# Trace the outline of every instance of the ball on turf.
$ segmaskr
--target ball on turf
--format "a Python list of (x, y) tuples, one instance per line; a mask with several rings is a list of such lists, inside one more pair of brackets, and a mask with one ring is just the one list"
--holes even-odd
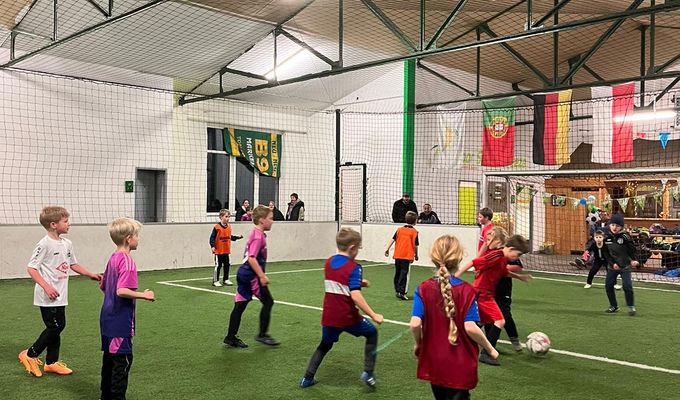
[(532, 354), (539, 355), (543, 355), (547, 354), (550, 349), (551, 343), (549, 337), (545, 334), (541, 332), (532, 332), (527, 336), (526, 345), (528, 351)]

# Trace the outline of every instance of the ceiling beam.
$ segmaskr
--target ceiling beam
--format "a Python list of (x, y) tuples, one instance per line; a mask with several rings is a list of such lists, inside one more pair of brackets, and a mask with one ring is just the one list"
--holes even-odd
[(532, 30), (534, 28), (540, 27), (542, 25), (562, 8), (572, 0), (562, 0), (558, 3), (549, 11), (542, 17), (535, 22), (531, 26)]
[(520, 5), (528, 0), (519, 0), (518, 2), (510, 6), (494, 15), (488, 19), (473, 27), (469, 29), (465, 32), (448, 41), (441, 46), (442, 48), (446, 47), (455, 42), (459, 39), (466, 36), (471, 33), (476, 31), (479, 26), (483, 23), (487, 24), (499, 17), (509, 12)]
[(583, 65), (583, 67), (582, 68), (592, 76), (599, 81), (604, 81), (604, 78), (602, 77), (589, 67), (587, 65)]
[(303, 41), (299, 39), (284, 29), (282, 27), (278, 32), (299, 46), (307, 50), (318, 58), (323, 61), (327, 64), (332, 67), (336, 67), (337, 63), (324, 55)]
[(411, 51), (417, 51), (417, 47), (415, 45), (408, 37), (375, 3), (371, 0), (360, 0), (383, 24), (394, 35)]
[(438, 29), (426, 46), (425, 49), (430, 49), (436, 46), (436, 43), (439, 39), (445, 32), (458, 15), (462, 10), (468, 0), (459, 0), (459, 1), (454, 8), (442, 25)]
[(96, 1), (92, 0), (85, 0), (89, 3), (96, 9), (105, 17), (110, 17), (111, 15), (108, 11), (104, 10)]
[[(36, 55), (60, 45), (71, 41), (89, 33), (115, 23), (119, 22), (148, 10), (168, 1), (169, 0), (154, 0), (148, 3), (112, 18), (98, 23), (89, 27), (76, 32), (70, 35), (55, 41), (50, 44), (9, 61), (1, 66), (3, 68), (11, 67)], [(56, 24), (54, 29), (56, 32)]]
[[(625, 22), (627, 18), (620, 18), (615, 21), (608, 29), (593, 45), (586, 53), (581, 56), (579, 60), (572, 66), (567, 74), (562, 78), (561, 83), (562, 84), (569, 81), (580, 69), (604, 44), (620, 27)], [(635, 10), (643, 3), (643, 0), (634, 0), (632, 4), (625, 10), (628, 12)]]
[[(592, 18), (567, 22), (552, 26), (509, 34), (502, 37), (488, 39), (442, 48), (414, 52), (410, 54), (391, 57), (319, 72), (308, 74), (271, 83), (236, 89), (227, 92), (186, 99), (180, 99), (180, 105), (218, 98), (222, 98), (243, 93), (307, 81), (307, 80), (321, 78), (385, 65), (407, 60), (423, 58), (436, 55), (451, 53), (509, 42), (558, 32), (562, 32), (624, 18), (629, 18), (652, 14), (652, 12), (661, 13), (669, 12), (680, 9), (680, 2), (661, 4), (653, 7), (649, 7), (598, 16)], [(652, 75), (649, 79), (656, 79), (666, 77), (675, 77), (679, 72), (671, 72)], [(627, 78), (624, 83), (634, 78)], [(536, 92), (544, 91), (543, 88)]]
[(666, 69), (679, 60), (680, 60), (680, 54), (679, 54), (675, 56), (662, 65), (660, 66), (655, 68), (655, 71), (658, 72), (664, 72)]
[(447, 77), (431, 68), (425, 65), (419, 60), (418, 60), (417, 64), (419, 68), (427, 72), (445, 82), (465, 92), (470, 96), (474, 96), (475, 92), (469, 90)]
[(238, 75), (246, 77), (261, 80), (268, 81), (270, 80), (263, 75), (257, 74), (256, 74), (245, 71), (238, 70), (226, 67), (223, 67), (219, 72), (220, 76), (226, 73)]
[[(551, 86), (553, 82), (546, 77), (539, 69), (532, 64), (525, 58), (516, 50), (507, 43), (500, 43), (500, 46), (504, 48), (508, 53), (510, 53), (515, 60), (527, 68), (532, 72), (543, 82), (545, 86)], [(494, 32), (493, 32), (487, 24), (481, 24), (480, 29), (488, 35), (493, 38), (497, 38), (499, 36)]]
[(680, 76), (678, 76), (657, 95), (654, 100), (647, 105), (647, 108), (650, 108), (672, 89), (674, 87), (680, 82)]

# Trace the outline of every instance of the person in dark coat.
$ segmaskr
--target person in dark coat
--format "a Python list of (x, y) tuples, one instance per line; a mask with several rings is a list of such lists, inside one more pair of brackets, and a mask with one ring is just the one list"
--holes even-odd
[(273, 214), (274, 221), (284, 221), (285, 219), (284, 215), (282, 213), (275, 205), (274, 201), (269, 201), (269, 205), (268, 207), (272, 210)]
[(290, 203), (288, 203), (288, 207), (285, 220), (288, 221), (304, 221), (304, 215), (305, 211), (304, 204), (299, 198), (297, 193), (292, 193), (290, 196)]
[(405, 223), (405, 216), (408, 211), (413, 211), (417, 215), (418, 213), (416, 204), (411, 199), (409, 193), (403, 193), (402, 198), (396, 201), (393, 206), (392, 213), (392, 218), (393, 222), (398, 223)]
[(437, 214), (433, 211), (431, 206), (428, 202), (423, 205), (423, 212), (420, 213), (418, 217), (418, 224), (442, 224)]
[(249, 200), (245, 199), (239, 207), (237, 199), (237, 209), (235, 215), (235, 221), (241, 221), (242, 216), (247, 213), (247, 210), (250, 206)]

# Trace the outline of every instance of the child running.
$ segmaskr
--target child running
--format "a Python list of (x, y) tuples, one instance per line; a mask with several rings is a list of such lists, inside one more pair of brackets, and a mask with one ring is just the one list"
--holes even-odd
[(49, 206), (42, 209), (39, 218), (41, 225), (46, 229), (47, 233), (37, 244), (28, 265), (27, 272), (36, 284), (34, 288), (34, 305), (39, 307), (45, 328), (32, 346), (20, 353), (18, 357), (28, 373), (36, 377), (41, 377), (43, 372), (39, 369), (42, 363), (38, 358), (43, 351), (47, 350), (45, 362), (44, 372), (59, 375), (68, 375), (73, 372), (67, 365), (59, 360), (61, 339), (60, 335), (66, 325), (65, 309), (68, 304), (68, 291), (69, 269), (97, 281), (101, 280), (101, 275), (93, 273), (77, 262), (73, 249), (73, 245), (71, 241), (60, 236), (70, 231), (69, 213), (65, 208), (56, 206)]
[(308, 365), (306, 373), (300, 382), (300, 388), (307, 388), (317, 383), (314, 377), (318, 368), (325, 356), (339, 339), (341, 333), (346, 332), (356, 337), (363, 336), (367, 339), (364, 350), (364, 370), (361, 375), (361, 380), (367, 385), (373, 388), (376, 384), (376, 380), (373, 374), (376, 360), (376, 353), (378, 334), (376, 327), (370, 322), (359, 314), (357, 307), (379, 325), (383, 322), (383, 315), (375, 313), (365, 300), (361, 292), (361, 288), (369, 286), (369, 281), (362, 279), (362, 267), (355, 260), (361, 246), (361, 235), (352, 229), (344, 228), (337, 233), (336, 242), (339, 253), (326, 260), (324, 272), (325, 282), (325, 292), (322, 315), (322, 338)]
[(477, 370), (477, 362), (480, 345), (492, 360), (499, 355), (478, 326), (479, 318), (475, 288), (462, 280), (451, 275), (457, 272), (463, 256), (463, 249), (456, 237), (446, 235), (440, 237), (433, 243), (430, 253), (431, 258), (436, 270), (436, 276), (421, 283), (415, 291), (413, 309), (410, 327), (415, 341), (414, 352), (418, 360), (417, 377), (430, 382), (434, 398), (438, 400), (461, 400), (470, 398), (470, 391), (476, 387), (478, 381)]
[[(479, 294), (478, 303), (481, 323), (489, 326), (485, 327), (487, 336), (494, 349), (505, 324), (504, 316), (495, 300), (496, 287), (502, 277), (508, 275), (526, 282), (531, 279), (531, 275), (519, 275), (507, 269), (508, 262), (518, 260), (522, 254), (526, 253), (529, 249), (527, 240), (520, 235), (514, 235), (507, 240), (503, 248), (489, 251), (462, 266), (454, 275), (459, 278), (465, 271), (475, 266), (475, 278), (473, 285)], [(481, 352), (479, 360), (485, 364), (497, 366), (501, 364), (495, 358), (491, 357), (486, 350)]]
[[(236, 236), (232, 235), (232, 228), (229, 224), (230, 212), (228, 209), (220, 209), (219, 214), (220, 222), (214, 226), (209, 241), (215, 260), (215, 265), (213, 273), (213, 286), (219, 287), (223, 284), (232, 287), (233, 283), (229, 278), (230, 261), (231, 245), (231, 241), (235, 241), (243, 238), (242, 235)], [(223, 283), (220, 283), (220, 270), (223, 269)]]
[(273, 222), (273, 211), (267, 207), (260, 205), (253, 212), (253, 221), (255, 227), (250, 234), (246, 245), (244, 262), (239, 268), (237, 274), (237, 290), (234, 307), (230, 316), (228, 331), (223, 343), (228, 347), (241, 348), (249, 347), (237, 335), (240, 325), (242, 316), (248, 304), (254, 296), (259, 298), (262, 305), (260, 316), (259, 332), (254, 340), (269, 346), (277, 346), (281, 343), (270, 336), (268, 332), (271, 316), (271, 312), (274, 302), (268, 287), (269, 280), (265, 273), (267, 256), (266, 237), (265, 232), (271, 230)]

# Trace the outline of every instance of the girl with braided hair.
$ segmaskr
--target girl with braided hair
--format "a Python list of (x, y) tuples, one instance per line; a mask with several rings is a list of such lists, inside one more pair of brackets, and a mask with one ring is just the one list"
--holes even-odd
[(453, 275), (457, 270), (463, 257), (463, 248), (456, 237), (448, 235), (440, 236), (433, 244), (430, 253), (431, 260), (435, 266), (436, 276), (421, 283), (416, 289), (410, 326), (415, 341), (414, 352), (418, 360), (417, 377), (430, 382), (435, 400), (458, 400), (470, 398), (470, 391), (476, 387), (478, 381), (477, 372), (477, 362), (479, 355), (479, 346), (483, 347), (490, 357), (496, 358), (498, 354), (477, 324), (479, 320), (475, 291), (472, 286)]

